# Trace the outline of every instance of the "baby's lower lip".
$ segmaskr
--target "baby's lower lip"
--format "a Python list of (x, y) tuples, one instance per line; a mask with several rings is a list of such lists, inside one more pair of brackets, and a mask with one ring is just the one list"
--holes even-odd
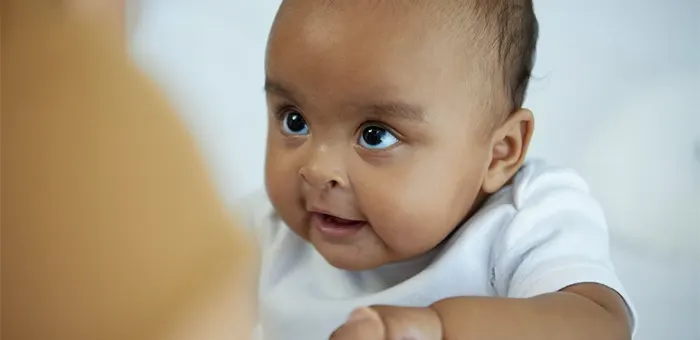
[(324, 236), (332, 238), (343, 238), (351, 236), (356, 233), (366, 225), (366, 222), (362, 221), (353, 221), (338, 219), (331, 216), (319, 213), (312, 213), (311, 220), (312, 227), (319, 231)]

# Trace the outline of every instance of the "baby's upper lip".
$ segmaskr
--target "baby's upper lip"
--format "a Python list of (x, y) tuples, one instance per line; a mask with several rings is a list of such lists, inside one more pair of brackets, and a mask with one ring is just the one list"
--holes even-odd
[(342, 214), (334, 213), (331, 209), (327, 209), (323, 207), (315, 206), (310, 207), (312, 208), (307, 208), (308, 211), (312, 213), (316, 213), (321, 214), (332, 216), (341, 219), (351, 221), (364, 221), (364, 220), (360, 218), (356, 218), (350, 217), (353, 215), (347, 214)]

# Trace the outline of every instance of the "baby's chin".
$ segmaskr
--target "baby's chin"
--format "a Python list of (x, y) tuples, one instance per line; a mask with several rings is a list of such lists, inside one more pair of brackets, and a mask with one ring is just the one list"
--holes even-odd
[(374, 269), (382, 266), (388, 263), (392, 260), (385, 248), (369, 240), (358, 239), (353, 242), (330, 242), (311, 230), (308, 240), (325, 260), (332, 266), (339, 269), (351, 271), (361, 271)]
[(338, 269), (356, 272), (370, 270), (378, 268), (388, 263), (380, 259), (373, 259), (369, 260), (361, 259), (357, 256), (353, 257), (346, 254), (348, 253), (338, 249), (329, 251), (324, 251), (315, 246), (316, 250), (321, 254), (328, 264)]
[(338, 269), (355, 272), (372, 270), (396, 264), (423, 258), (427, 259), (424, 255), (434, 254), (435, 250), (439, 249), (437, 245), (434, 247), (425, 251), (420, 251), (414, 254), (407, 255), (397, 253), (389, 249), (383, 244), (372, 245), (362, 244), (330, 244), (326, 242), (314, 242), (313, 236), (309, 241), (328, 264)]
[(384, 263), (377, 264), (369, 263), (346, 257), (330, 256), (324, 256), (322, 255), (330, 265), (338, 269), (353, 272), (359, 272), (363, 271), (372, 270), (381, 267)]

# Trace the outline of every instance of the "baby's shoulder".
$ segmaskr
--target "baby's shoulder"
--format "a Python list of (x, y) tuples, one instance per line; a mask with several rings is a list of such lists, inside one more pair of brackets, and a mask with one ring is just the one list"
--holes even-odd
[(583, 212), (587, 214), (602, 214), (599, 204), (594, 198), (587, 183), (578, 172), (570, 168), (553, 165), (541, 160), (531, 160), (526, 162), (513, 178), (511, 183), (494, 196), (496, 205), (501, 204), (508, 204), (513, 206), (518, 213), (524, 212), (531, 213), (538, 210), (544, 213), (560, 213), (565, 211), (574, 212)]
[[(609, 239), (606, 221), (601, 206), (592, 195), (585, 180), (574, 170), (550, 165), (542, 161), (528, 161), (507, 186), (492, 196), (469, 223), (469, 228), (464, 228), (462, 242), (455, 240), (454, 245), (464, 248), (468, 245), (478, 244), (488, 248), (491, 283), (499, 296), (518, 297), (529, 297), (556, 291), (568, 286), (582, 282), (601, 283), (622, 292), (621, 286), (615, 276), (609, 257)], [(470, 241), (472, 235), (481, 237)]]
[(571, 247), (585, 246), (588, 242), (604, 244), (607, 242), (607, 223), (602, 207), (592, 194), (586, 181), (573, 169), (552, 165), (540, 160), (528, 161), (514, 177), (511, 183), (492, 196), (484, 205), (479, 214), (482, 227), (489, 229), (498, 226), (490, 235), (493, 239), (492, 250), (496, 253), (505, 253), (512, 252), (513, 248), (532, 249), (537, 246), (554, 240), (561, 244), (567, 243)]

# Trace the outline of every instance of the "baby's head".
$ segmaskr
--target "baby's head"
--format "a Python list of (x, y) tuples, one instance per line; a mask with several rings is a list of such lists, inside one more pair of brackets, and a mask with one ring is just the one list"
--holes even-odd
[(532, 112), (521, 108), (533, 62), (538, 27), (530, 0), (337, 1), (289, 0), (282, 3), (269, 38), (266, 63), (266, 88), (269, 112), (266, 170), (267, 193), (280, 216), (299, 236), (311, 242), (332, 266), (352, 270), (368, 269), (422, 255), (440, 244), (486, 197), (507, 183), (523, 162), (533, 128)]

